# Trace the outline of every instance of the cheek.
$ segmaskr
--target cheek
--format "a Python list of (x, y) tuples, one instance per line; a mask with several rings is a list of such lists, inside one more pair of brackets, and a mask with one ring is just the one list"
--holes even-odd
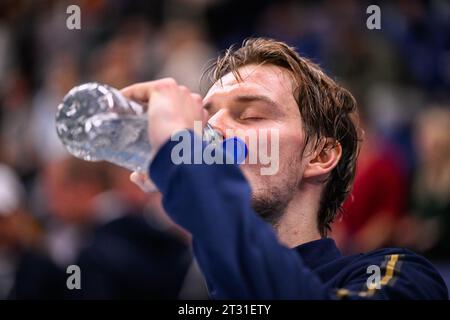
[(240, 165), (243, 173), (251, 188), (252, 194), (253, 197), (257, 197), (264, 196), (269, 188), (270, 189), (273, 182), (272, 180), (276, 176), (261, 175), (259, 166), (253, 165), (244, 165)]
[(252, 139), (244, 138), (248, 147), (248, 156), (241, 168), (249, 182), (253, 184), (263, 184), (286, 177), (286, 175), (296, 175), (301, 176), (302, 172), (302, 160), (301, 153), (303, 146), (303, 135), (299, 126), (283, 124), (279, 126), (268, 129), (267, 128), (258, 130), (257, 139)]
[(304, 136), (302, 131), (300, 127), (295, 127), (295, 129), (290, 129), (286, 130), (280, 138), (280, 154), (283, 162), (289, 165), (293, 162), (300, 163), (302, 162), (302, 154), (304, 147)]
[(292, 166), (294, 163), (300, 163), (302, 159), (302, 152), (304, 145), (304, 136), (299, 125), (288, 123), (275, 128), (273, 128), (268, 131), (267, 138), (260, 139), (258, 148), (259, 156), (266, 155), (274, 161), (278, 161), (280, 167)]
[(250, 184), (254, 184), (257, 180), (258, 177), (261, 176), (259, 172), (259, 166), (255, 165), (247, 164), (241, 164), (240, 167), (245, 177), (248, 181)]
[(278, 150), (272, 150), (272, 157), (275, 159), (278, 153), (279, 165), (278, 172), (274, 175), (274, 179), (281, 185), (287, 181), (291, 181), (295, 180), (299, 182), (304, 170), (304, 165), (302, 156), (302, 152), (304, 145), (304, 141), (303, 134), (300, 127), (296, 124), (288, 124), (279, 130)]

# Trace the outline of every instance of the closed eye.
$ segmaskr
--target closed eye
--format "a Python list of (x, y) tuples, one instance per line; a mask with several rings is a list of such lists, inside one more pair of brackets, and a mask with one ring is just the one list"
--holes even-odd
[(263, 120), (266, 118), (254, 116), (243, 116), (245, 117), (240, 117), (240, 120), (247, 121), (254, 121)]

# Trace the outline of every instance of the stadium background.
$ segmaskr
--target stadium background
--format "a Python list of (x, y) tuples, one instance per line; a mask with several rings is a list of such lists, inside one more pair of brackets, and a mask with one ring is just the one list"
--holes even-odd
[[(105, 281), (122, 283), (117, 290), (130, 297), (177, 297), (181, 281), (187, 297), (201, 297), (198, 274), (187, 282), (185, 275), (190, 261), (189, 236), (165, 218), (157, 196), (146, 197), (128, 179), (128, 172), (112, 165), (87, 163), (67, 156), (56, 136), (54, 122), (56, 107), (66, 92), (74, 85), (93, 80), (120, 88), (135, 82), (170, 76), (195, 91), (199, 91), (199, 79), (205, 63), (230, 45), (251, 36), (266, 36), (285, 41), (316, 62), (354, 93), (359, 103), (366, 140), (362, 149), (354, 192), (345, 205), (346, 211), (335, 224), (333, 235), (344, 253), (370, 250), (382, 246), (408, 247), (430, 258), (450, 283), (450, 5), (447, 1), (391, 1), (387, 2), (345, 1), (223, 1), (207, 0), (133, 1), (119, 0), (51, 1), (47, 0), (25, 1), (1, 0), (0, 8), (0, 298), (11, 296), (11, 288), (21, 285), (13, 297), (33, 297), (58, 296), (53, 276), (69, 264), (77, 263), (115, 275)], [(146, 257), (132, 261), (134, 266), (160, 265), (151, 272), (128, 269), (126, 252), (134, 249), (135, 225), (145, 224), (144, 238)], [(377, 3), (381, 9), (381, 30), (368, 30), (366, 7)], [(76, 3), (81, 9), (81, 30), (68, 30), (66, 7)], [(107, 247), (118, 257), (94, 262), (88, 257), (104, 252)], [(111, 297), (95, 290), (83, 297)], [(104, 244), (97, 239), (106, 233), (113, 240)], [(154, 289), (138, 289), (145, 285)], [(135, 279), (126, 273), (135, 273)]]

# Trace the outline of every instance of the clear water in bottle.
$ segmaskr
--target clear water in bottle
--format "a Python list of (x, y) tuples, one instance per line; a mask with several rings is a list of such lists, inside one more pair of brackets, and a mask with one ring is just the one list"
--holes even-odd
[[(147, 133), (147, 120), (145, 107), (124, 97), (118, 90), (107, 85), (96, 83), (87, 83), (71, 89), (58, 107), (56, 118), (56, 130), (59, 137), (69, 152), (79, 158), (89, 161), (108, 161), (133, 171), (146, 172), (150, 160), (151, 150)], [(208, 125), (204, 130), (203, 139), (210, 143), (221, 141), (220, 135)]]

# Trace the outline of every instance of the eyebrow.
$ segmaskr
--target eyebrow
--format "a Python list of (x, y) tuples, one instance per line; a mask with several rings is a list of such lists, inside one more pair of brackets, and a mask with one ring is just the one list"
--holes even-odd
[[(260, 101), (265, 103), (273, 107), (274, 109), (279, 110), (279, 104), (277, 103), (273, 100), (266, 96), (262, 95), (240, 95), (232, 99), (236, 102), (243, 103), (247, 103), (256, 101)], [(208, 110), (212, 109), (215, 105), (211, 102), (209, 102), (204, 105), (204, 109)]]
[(279, 106), (277, 103), (268, 97), (263, 95), (239, 95), (241, 96), (237, 96), (234, 100), (238, 102), (246, 103), (250, 102), (259, 101), (266, 103), (275, 108), (278, 108)]

